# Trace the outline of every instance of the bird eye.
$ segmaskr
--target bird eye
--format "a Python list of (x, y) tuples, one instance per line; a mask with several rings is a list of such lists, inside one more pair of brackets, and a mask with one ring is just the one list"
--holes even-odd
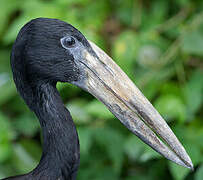
[(63, 43), (61, 44), (67, 48), (70, 48), (74, 46), (75, 44), (76, 43), (74, 38), (72, 37), (65, 37), (66, 38), (63, 38), (61, 43)]

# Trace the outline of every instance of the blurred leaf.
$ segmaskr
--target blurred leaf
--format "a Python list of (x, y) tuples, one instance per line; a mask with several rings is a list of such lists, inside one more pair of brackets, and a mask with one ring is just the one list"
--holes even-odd
[(140, 44), (138, 35), (135, 32), (131, 31), (126, 31), (124, 32), (118, 36), (113, 45), (113, 51), (112, 49), (113, 58), (119, 66), (123, 69), (125, 73), (133, 79), (134, 70), (133, 66), (135, 63), (135, 58), (138, 52), (137, 51)]
[(178, 3), (182, 6), (187, 4), (190, 0), (177, 0), (177, 4)]
[(10, 79), (8, 73), (1, 73), (0, 76), (0, 86), (2, 86), (6, 84)]
[(26, 136), (31, 136), (36, 135), (34, 134), (38, 131), (39, 127), (39, 123), (37, 118), (33, 117), (33, 115), (31, 114), (24, 114), (22, 115), (18, 118), (16, 119), (14, 123), (15, 127), (15, 129)]
[[(155, 1), (151, 1), (151, 5), (149, 9), (147, 8), (145, 8), (145, 12), (143, 14), (143, 22), (142, 26), (144, 32), (144, 30), (149, 30), (156, 27), (158, 25), (163, 22), (164, 18), (166, 15), (168, 11), (169, 6), (168, 4), (169, 2), (167, 1), (157, 0)], [(149, 15), (150, 13), (150, 17), (149, 19)]]
[[(77, 177), (78, 179), (83, 180), (91, 179), (98, 180), (108, 179), (113, 180), (117, 180), (118, 178), (118, 174), (117, 174), (113, 171), (114, 170), (108, 167), (110, 166), (98, 166), (98, 162), (97, 164), (92, 164), (94, 165), (88, 168), (86, 168), (80, 169)], [(91, 170), (88, 169), (92, 168), (91, 169)]]
[(167, 60), (166, 59), (169, 53), (173, 54), (171, 53), (170, 47), (171, 48), (169, 41), (163, 38), (161, 35), (154, 31), (146, 31), (142, 32), (142, 30), (139, 34), (139, 36), (141, 44), (139, 49), (138, 50), (137, 60), (139, 64), (140, 65), (146, 68), (151, 69), (160, 69), (160, 68), (162, 64), (166, 64)]
[(203, 73), (199, 71), (195, 71), (191, 76), (189, 79), (189, 80), (183, 88), (183, 91), (185, 98), (187, 106), (187, 110), (188, 116), (190, 119), (194, 117), (194, 115), (196, 112), (200, 107), (203, 102)]
[(78, 132), (78, 134), (80, 141), (80, 154), (83, 155), (88, 155), (90, 147), (91, 147), (92, 141), (92, 131), (88, 128), (77, 128)]
[(34, 140), (28, 140), (24, 139), (20, 142), (21, 144), (24, 149), (25, 149), (27, 153), (29, 153), (32, 157), (33, 158), (38, 161), (39, 161), (40, 158), (42, 154), (42, 148), (40, 144), (39, 144)]
[(129, 157), (129, 159), (136, 160), (138, 160), (141, 155), (144, 151), (145, 147), (144, 146), (141, 142), (137, 137), (130, 135), (125, 144), (125, 150), (127, 154)]
[(122, 135), (114, 129), (105, 127), (106, 128), (96, 128), (94, 131), (94, 137), (97, 141), (98, 142), (103, 146), (104, 146), (106, 150), (108, 155), (111, 159), (113, 163), (114, 169), (116, 172), (120, 172), (122, 166), (123, 156), (123, 149), (122, 145), (124, 144), (124, 139)]
[(55, 18), (63, 19), (62, 12), (62, 8), (61, 10), (60, 6), (55, 6), (54, 3), (48, 3), (44, 1), (36, 0), (27, 0), (22, 3), (21, 6), (22, 10), (23, 8), (23, 13), (13, 22), (8, 31), (4, 37), (4, 39), (3, 39), (6, 44), (13, 42), (17, 35), (20, 29), (24, 25), (29, 21), (32, 19), (40, 17)]
[(112, 113), (108, 110), (106, 106), (99, 101), (95, 99), (90, 102), (88, 103), (87, 104), (84, 108), (85, 108), (85, 112), (86, 111), (91, 115), (97, 118), (102, 118), (107, 119), (112, 118), (114, 117)]
[(182, 94), (181, 88), (178, 86), (179, 85), (171, 81), (167, 81), (169, 82), (163, 84), (161, 87), (161, 94), (169, 94), (177, 96), (181, 98)]
[(186, 110), (185, 106), (182, 101), (179, 97), (171, 94), (167, 94), (169, 95), (162, 95), (158, 98), (154, 104), (156, 108), (167, 120), (171, 120), (172, 119), (177, 118), (181, 123), (185, 121), (186, 117)]
[(179, 165), (174, 164), (176, 163), (170, 162), (169, 163), (169, 169), (173, 176), (175, 180), (183, 180), (187, 175), (188, 173), (189, 175), (190, 170), (186, 168)]
[(181, 142), (182, 142), (184, 146), (187, 151), (187, 152), (191, 158), (194, 166), (198, 164), (203, 161), (202, 151), (203, 147), (202, 141), (203, 135), (203, 126), (196, 126), (192, 125), (195, 124), (195, 120), (191, 125), (186, 127), (179, 125), (177, 125), (173, 127), (173, 131), (176, 135), (180, 141)]
[[(187, 53), (189, 54), (200, 55), (198, 56), (203, 56), (203, 50), (202, 52), (203, 42), (203, 28), (198, 28), (200, 29), (195, 29), (194, 31), (188, 32), (184, 34), (182, 44), (182, 50)], [(203, 24), (202, 25), (203, 27)]]
[(161, 86), (159, 85), (161, 84), (160, 81), (158, 81), (154, 79), (153, 79), (149, 81), (148, 80), (147, 85), (146, 83), (142, 89), (142, 92), (148, 100), (150, 100), (154, 98), (159, 90)]
[(14, 148), (15, 157), (14, 155), (15, 159), (14, 157), (15, 162), (14, 164), (18, 170), (22, 173), (26, 173), (33, 169), (37, 164), (37, 162), (32, 158), (30, 154), (26, 152), (26, 151), (23, 147), (23, 146), (19, 144), (15, 144), (13, 150)]
[(3, 96), (0, 96), (0, 105), (1, 105), (13, 97), (16, 93), (16, 89), (14, 84), (11, 80), (8, 74), (4, 73), (2, 74), (0, 74), (0, 94), (3, 94)]
[(13, 139), (14, 135), (13, 131), (11, 130), (8, 118), (3, 114), (0, 111), (0, 162), (3, 162), (9, 158), (9, 157), (12, 153), (10, 140)]
[(139, 70), (137, 67), (136, 74), (136, 78), (135, 82), (138, 86), (143, 88), (142, 90), (143, 92), (148, 91), (147, 87), (151, 85), (154, 81), (154, 85), (158, 84), (160, 85), (156, 87), (157, 91), (159, 91), (161, 87), (161, 85), (169, 80), (175, 73), (175, 68), (170, 66), (159, 70), (148, 69), (139, 67)]
[(24, 25), (30, 20), (32, 20), (28, 17), (21, 16), (15, 20), (10, 26), (8, 30), (3, 38), (3, 42), (8, 45), (8, 44), (13, 42), (17, 36), (17, 34), (23, 26)]
[(97, 29), (102, 27), (104, 20), (107, 16), (110, 9), (109, 10), (108, 2), (107, 4), (105, 0), (101, 1), (91, 1), (88, 6), (85, 7), (81, 14), (79, 14), (79, 18), (81, 19), (81, 24), (82, 22), (91, 27), (94, 29), (97, 28)]
[(145, 67), (151, 67), (158, 66), (155, 64), (159, 62), (156, 62), (160, 59), (161, 53), (161, 49), (160, 51), (159, 47), (152, 45), (148, 44), (148, 45), (141, 46), (140, 50), (139, 48), (138, 60), (139, 64)]
[(11, 156), (12, 152), (12, 148), (11, 144), (7, 142), (8, 143), (4, 143), (0, 142), (0, 162), (4, 162), (5, 161)]
[[(0, 62), (1, 66), (0, 67), (0, 75), (3, 74), (9, 75), (7, 74), (11, 72), (10, 67), (10, 50), (6, 49), (0, 49), (0, 57), (1, 55)], [(0, 81), (1, 83), (1, 79)]]
[(58, 82), (56, 86), (62, 98), (66, 100), (65, 102), (68, 101), (68, 103), (70, 98), (71, 100), (71, 97), (75, 97), (76, 96), (80, 93), (81, 93), (81, 89), (77, 87), (76, 86), (69, 83), (64, 83)]
[(150, 147), (147, 145), (145, 145), (145, 149), (144, 152), (140, 157), (140, 162), (146, 162), (153, 159), (157, 159), (163, 157), (155, 151)]
[(133, 22), (134, 15), (134, 12), (138, 12), (135, 10), (139, 10), (139, 9), (135, 7), (139, 7), (141, 6), (139, 1), (135, 0), (137, 1), (131, 0), (127, 0), (129, 1), (119, 1), (115, 2), (118, 4), (115, 7), (117, 11), (117, 15), (120, 21), (125, 24), (127, 25), (131, 25), (135, 22)]
[(11, 139), (13, 136), (10, 125), (8, 117), (6, 117), (1, 111), (0, 113), (0, 129), (1, 135), (0, 137), (2, 138), (1, 140), (5, 139), (3, 138), (5, 137), (7, 139)]
[(195, 180), (202, 180), (203, 176), (203, 163), (198, 169), (195, 175)]
[(125, 146), (125, 150), (130, 159), (134, 160), (135, 161), (145, 162), (152, 159), (160, 158), (161, 156), (156, 152), (148, 146), (145, 144), (139, 139), (136, 136), (132, 135), (130, 136), (129, 136), (126, 142)]
[(2, 7), (0, 13), (0, 20), (1, 18), (0, 25), (0, 36), (6, 26), (8, 25), (10, 16), (12, 15), (12, 13), (16, 11), (19, 7), (22, 2), (22, 0), (1, 0), (0, 3), (0, 7)]
[(68, 0), (70, 1), (64, 0), (55, 0), (55, 3), (58, 3), (62, 5), (68, 5), (66, 4), (70, 5), (74, 5), (75, 4), (80, 5), (84, 5), (90, 2), (92, 0)]
[(75, 122), (80, 123), (86, 123), (90, 122), (92, 118), (89, 115), (85, 110), (86, 103), (87, 105), (88, 103), (86, 101), (80, 100), (79, 99), (68, 103), (67, 106), (68, 109), (71, 113), (71, 115)]

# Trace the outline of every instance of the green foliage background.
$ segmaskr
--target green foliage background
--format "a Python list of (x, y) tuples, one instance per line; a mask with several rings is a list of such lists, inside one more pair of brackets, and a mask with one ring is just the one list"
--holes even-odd
[(0, 0), (0, 178), (27, 172), (33, 169), (39, 161), (41, 154), (40, 127), (38, 121), (25, 105), (17, 93), (12, 78), (9, 62), (11, 47), (20, 28), (28, 21), (37, 17), (46, 17), (57, 18), (70, 23), (80, 30), (87, 38), (93, 41), (106, 51), (137, 85), (162, 115), (169, 124), (186, 149), (194, 164), (195, 168), (194, 172), (176, 165), (163, 158), (148, 147), (132, 134), (107, 110), (105, 106), (88, 94), (76, 87), (66, 84), (58, 84), (58, 88), (66, 105), (71, 112), (79, 133), (81, 148), (81, 163), (78, 175), (78, 180), (101, 180), (105, 179), (112, 180), (150, 180), (154, 179), (203, 180), (203, 111), (202, 107), (203, 95), (203, 0), (197, 0), (109, 0)]

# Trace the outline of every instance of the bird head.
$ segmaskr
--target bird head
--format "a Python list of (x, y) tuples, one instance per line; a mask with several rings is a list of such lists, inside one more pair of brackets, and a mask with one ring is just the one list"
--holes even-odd
[[(22, 28), (13, 47), (13, 51), (11, 61), (15, 82), (21, 81), (19, 74), (24, 72), (23, 80), (29, 84), (34, 84), (39, 82), (66, 82), (71, 83), (81, 88), (90, 93), (106, 105), (109, 110), (132, 132), (155, 150), (170, 160), (185, 167), (192, 168), (192, 163), (185, 150), (167, 124), (156, 110), (135, 85), (113, 60), (103, 51), (93, 43), (89, 41), (75, 28), (71, 25), (60, 20), (43, 18), (39, 18), (31, 21)], [(23, 88), (19, 86), (18, 89)]]

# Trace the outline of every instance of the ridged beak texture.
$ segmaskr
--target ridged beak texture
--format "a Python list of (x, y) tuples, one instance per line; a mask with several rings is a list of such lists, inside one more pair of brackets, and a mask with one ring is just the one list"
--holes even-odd
[(83, 63), (85, 67), (86, 79), (81, 87), (90, 93), (107, 106), (108, 108), (128, 129), (156, 151), (161, 154), (168, 159), (178, 164), (188, 168), (193, 169), (193, 165), (190, 158), (183, 147), (167, 124), (161, 116), (157, 111), (128, 77), (112, 59), (103, 51), (93, 43), (89, 41), (92, 48), (96, 55), (92, 55), (92, 54), (85, 50), (83, 53), (83, 58), (86, 60)]

